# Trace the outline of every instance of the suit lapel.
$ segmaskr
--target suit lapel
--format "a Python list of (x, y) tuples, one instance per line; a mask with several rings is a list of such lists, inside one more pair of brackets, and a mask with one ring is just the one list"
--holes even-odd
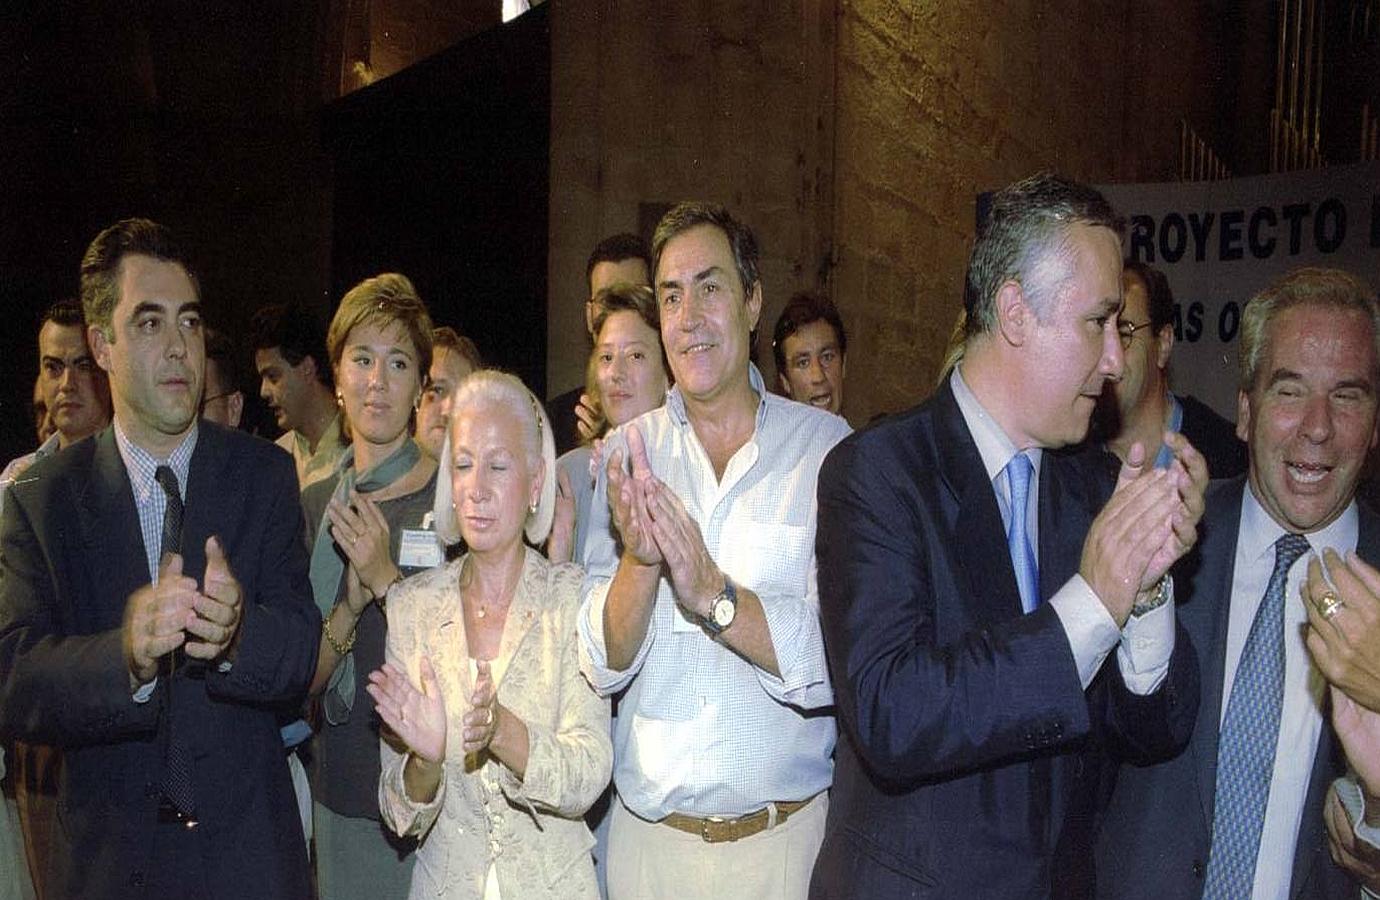
[(225, 533), (226, 527), (249, 519), (243, 512), (245, 490), (233, 488), (233, 474), (230, 470), (225, 436), (212, 423), (199, 422), (197, 442), (189, 466), (183, 525), (182, 549), (184, 560), (184, 573), (200, 580), (205, 568), (205, 542), (210, 535), (217, 535), (229, 558), (238, 542), (237, 534)]
[[(497, 659), (502, 661), (501, 675), (505, 678), (519, 647), (538, 619), (538, 598), (544, 594), (545, 587), (542, 567), (535, 551), (526, 547), (522, 573), (505, 621)], [(501, 678), (495, 684), (496, 689), (501, 682)]]
[(77, 515), (82, 541), (89, 550), (85, 557), (91, 564), (85, 573), (88, 589), (80, 592), (78, 602), (91, 604), (79, 612), (79, 628), (100, 631), (119, 626), (123, 617), (125, 599), (136, 590), (150, 582), (144, 545), (131, 485), (111, 425), (97, 436), (88, 480), (76, 496)]
[(1176, 595), (1187, 598), (1177, 609), (1179, 618), (1195, 644), (1204, 688), (1191, 744), (1197, 775), (1197, 785), (1206, 829), (1211, 834), (1220, 719), (1222, 709), (1227, 619), (1230, 605), (1244, 478), (1220, 485), (1210, 496), (1202, 524), (1202, 536), (1198, 550), (1176, 569), (1176, 578), (1182, 577), (1186, 584), (1175, 583)]
[(966, 593), (964, 613), (982, 625), (1008, 620), (1022, 613), (1018, 587), (1005, 538), (1005, 530), (991, 481), (988, 477), (974, 439), (968, 429), (947, 379), (936, 394), (935, 436), (941, 476), (951, 493), (951, 505), (947, 511), (955, 520), (954, 533), (962, 537), (954, 551), (972, 589)]

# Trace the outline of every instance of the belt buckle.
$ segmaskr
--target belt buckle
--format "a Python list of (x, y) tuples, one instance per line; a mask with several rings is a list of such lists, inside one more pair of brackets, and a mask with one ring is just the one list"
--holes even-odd
[(701, 839), (707, 843), (717, 843), (721, 841), (711, 837), (710, 826), (721, 825), (732, 821), (724, 817), (716, 816), (709, 816), (701, 820)]

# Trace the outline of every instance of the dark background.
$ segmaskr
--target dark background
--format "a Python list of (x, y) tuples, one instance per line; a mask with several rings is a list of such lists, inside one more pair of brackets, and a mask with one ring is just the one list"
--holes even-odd
[[(344, 290), (365, 276), (396, 269), (412, 278), (438, 324), (451, 324), (476, 340), (488, 361), (517, 372), (540, 395), (544, 390), (546, 266), (550, 112), (550, 35), (544, 7), (480, 33), (408, 69), (335, 100), (322, 87), (340, 14), (331, 2), (127, 0), (4, 4), (0, 17), (0, 237), (0, 463), (35, 446), (29, 407), (37, 363), (38, 318), (51, 302), (77, 293), (77, 266), (86, 245), (101, 228), (124, 216), (148, 216), (174, 228), (198, 267), (209, 324), (241, 336), (254, 309), (271, 301), (306, 305), (326, 321)], [(258, 393), (249, 352), (242, 347), (242, 387), (252, 397)]]

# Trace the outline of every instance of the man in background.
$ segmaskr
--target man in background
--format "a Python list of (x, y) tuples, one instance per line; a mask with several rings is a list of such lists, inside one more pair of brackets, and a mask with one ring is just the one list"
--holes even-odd
[(1210, 478), (1234, 477), (1246, 470), (1246, 446), (1234, 433), (1234, 426), (1196, 398), (1176, 395), (1169, 391), (1169, 366), (1175, 341), (1173, 327), (1174, 299), (1166, 277), (1159, 270), (1132, 260), (1125, 261), (1122, 278), (1124, 302), (1118, 325), (1125, 361), (1121, 379), (1110, 383), (1100, 399), (1093, 432), (1121, 462), (1125, 462), (1131, 447), (1137, 443), (1146, 448), (1157, 467), (1168, 467), (1174, 455), (1161, 441), (1164, 431), (1179, 432), (1205, 457)]
[(792, 297), (777, 320), (772, 341), (780, 389), (787, 397), (842, 416), (847, 342), (846, 332), (835, 305), (827, 297), (803, 291)]
[(341, 438), (339, 413), (333, 391), (333, 376), (326, 353), (324, 331), (314, 317), (298, 306), (273, 305), (259, 309), (251, 323), (252, 348), (255, 352), (255, 366), (261, 381), (260, 392), (284, 432), (276, 443), (292, 455), (301, 488), (332, 475), (337, 460), (344, 449)]

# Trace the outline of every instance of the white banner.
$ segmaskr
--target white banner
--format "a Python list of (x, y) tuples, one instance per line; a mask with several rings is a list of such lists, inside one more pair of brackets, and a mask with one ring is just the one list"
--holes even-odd
[(1207, 182), (1100, 186), (1100, 190), (1127, 220), (1125, 255), (1164, 271), (1174, 292), (1176, 343), (1171, 364), (1171, 384), (1176, 393), (1195, 395), (1234, 422), (1236, 417), (1237, 349), (1241, 306), (1255, 293), (1286, 272), (1308, 265), (1346, 269), (1375, 287), (1380, 285), (1380, 164), (1372, 163), (1312, 171)]

